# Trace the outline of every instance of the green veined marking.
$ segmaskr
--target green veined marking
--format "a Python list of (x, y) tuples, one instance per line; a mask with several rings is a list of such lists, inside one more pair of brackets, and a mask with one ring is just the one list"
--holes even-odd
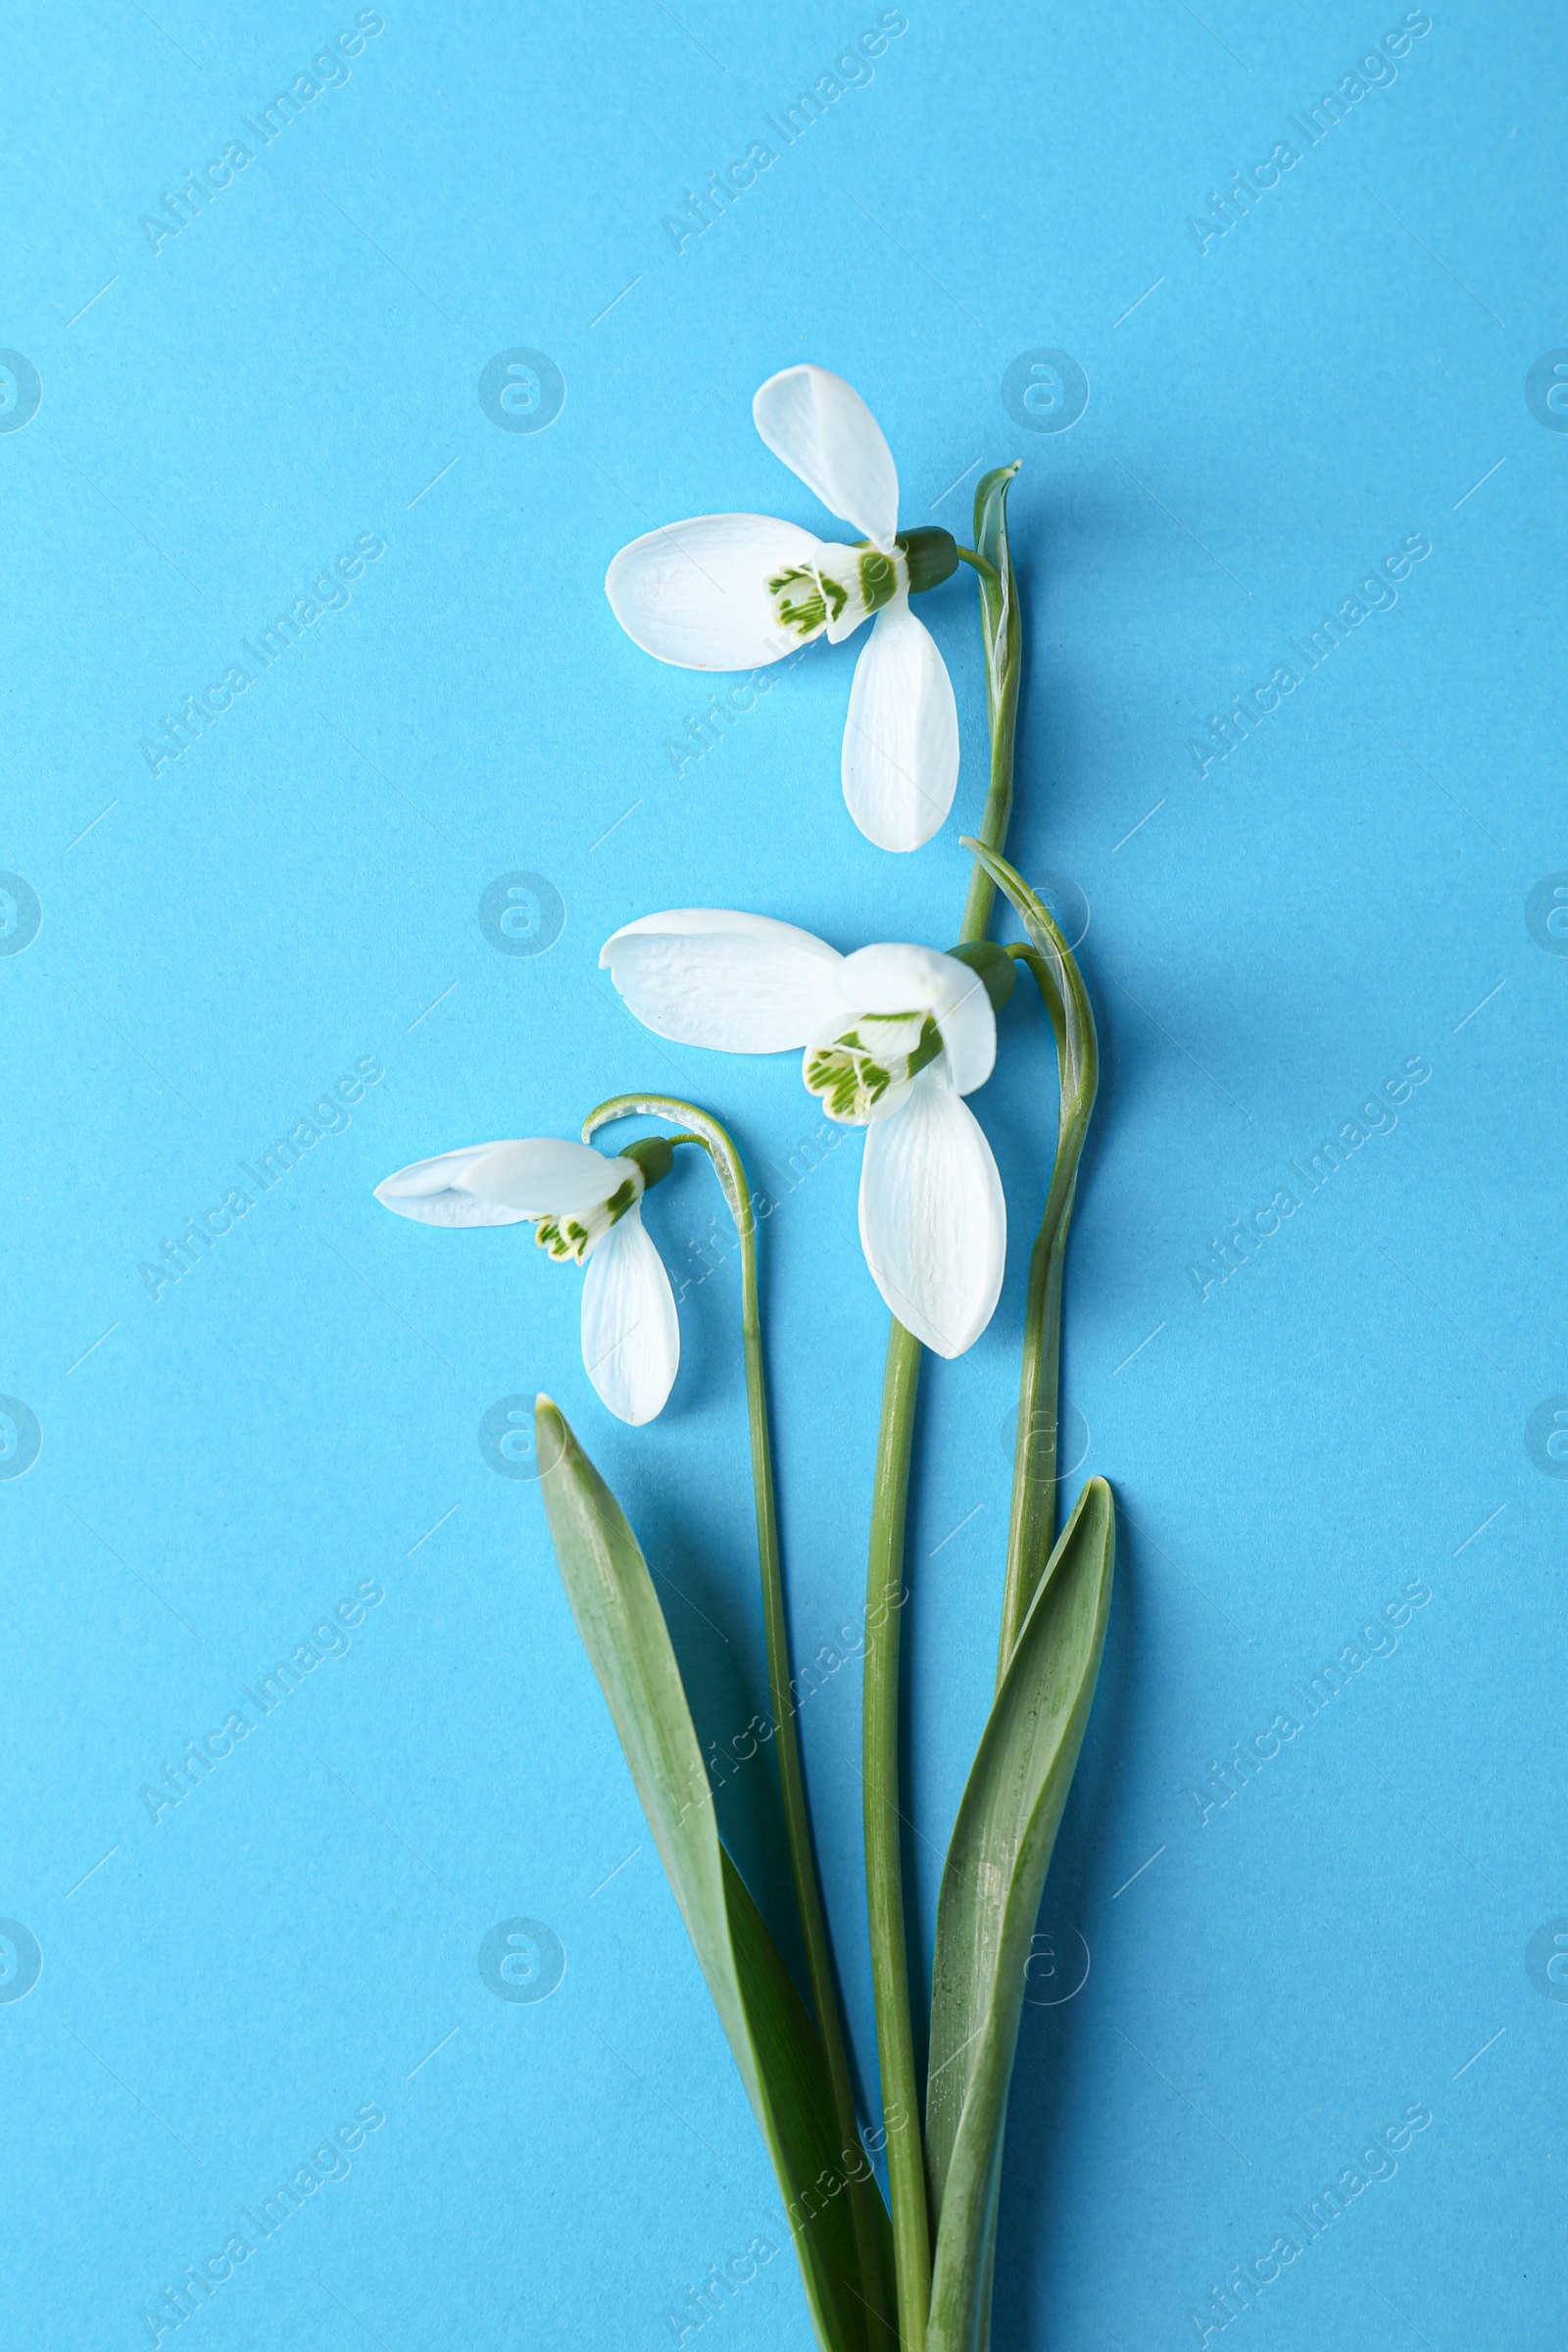
[(934, 1017), (916, 1011), (861, 1015), (855, 1027), (824, 1046), (808, 1051), (804, 1067), (805, 1084), (821, 1100), (828, 1116), (839, 1123), (867, 1124), (892, 1089), (904, 1092), (918, 1072), (936, 1059), (943, 1050), (940, 1031)]
[(770, 579), (768, 583), (780, 626), (796, 632), (804, 641), (819, 633), (827, 624), (826, 601), (815, 573), (805, 567), (793, 567)]
[(898, 566), (895, 559), (875, 549), (869, 549), (859, 557), (859, 572), (862, 596), (867, 613), (874, 612), (892, 602), (898, 588)]
[(628, 1177), (607, 1200), (587, 1212), (587, 1223), (575, 1217), (562, 1218), (546, 1216), (536, 1221), (535, 1240), (555, 1260), (584, 1262), (590, 1247), (613, 1226), (637, 1200), (641, 1189), (634, 1177)]
[(768, 584), (779, 625), (795, 632), (804, 642), (818, 633), (832, 621), (836, 623), (849, 600), (849, 591), (840, 583), (814, 567), (798, 564), (770, 578)]
[[(809, 638), (826, 625), (826, 605), (815, 575), (803, 567), (796, 567), (770, 579), (768, 585), (774, 600), (777, 616), (782, 626), (794, 630), (804, 639)], [(787, 592), (798, 583), (804, 584), (808, 593), (791, 597)]]

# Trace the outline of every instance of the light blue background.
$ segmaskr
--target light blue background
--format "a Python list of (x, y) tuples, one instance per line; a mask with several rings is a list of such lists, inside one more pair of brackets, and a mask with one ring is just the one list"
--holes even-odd
[[(639, 655), (601, 593), (610, 557), (655, 521), (734, 507), (827, 527), (754, 434), (749, 402), (773, 369), (813, 359), (862, 388), (888, 432), (909, 523), (964, 529), (961, 468), (1024, 459), (1011, 510), (1028, 599), (1014, 857), (1068, 879), (1092, 907), (1083, 957), (1102, 1022), (1106, 1078), (1081, 1189), (1066, 1315), (1067, 1391), (1125, 1510), (1102, 1683), (1043, 1914), (1011, 2104), (996, 2344), (1176, 2347), (1229, 2267), (1260, 2253), (1380, 2126), (1423, 2101), (1435, 2124), (1235, 2326), (1254, 2351), (1558, 2340), (1564, 2007), (1542, 1998), (1525, 1954), (1568, 1905), (1556, 1742), (1566, 1485), (1542, 1474), (1523, 1438), (1543, 1399), (1564, 1390), (1563, 1006), (1568, 971), (1526, 928), (1527, 896), (1566, 867), (1562, 581), (1567, 437), (1542, 428), (1523, 379), (1563, 342), (1565, 24), (1545, 5), (1448, 12), (1241, 223), (1200, 251), (1188, 216), (1260, 159), (1404, 12), (1147, 0), (1112, 17), (912, 4), (872, 77), (679, 252), (662, 224), (880, 13), (872, 6), (439, 10), (391, 0), (345, 85), (327, 91), (155, 254), (139, 222), (357, 12), (8, 7), (1, 343), (43, 380), (25, 428), (0, 436), (5, 867), (26, 877), (42, 925), (1, 959), (6, 1301), (0, 1386), (37, 1416), (43, 1450), (0, 1505), (8, 1737), (0, 1907), (38, 1938), (39, 1982), (1, 2004), (7, 2345), (109, 2347), (355, 2109), (388, 2119), (189, 2326), (212, 2347), (669, 2344), (664, 2312), (760, 2232), (779, 2238), (774, 2186), (555, 1576), (536, 1486), (495, 1475), (475, 1431), (497, 1399), (548, 1387), (638, 1525), (692, 1684), (704, 1735), (727, 1744), (761, 1701), (732, 1259), (682, 1300), (682, 1376), (663, 1419), (633, 1433), (588, 1388), (577, 1351), (577, 1275), (545, 1263), (522, 1235), (419, 1231), (383, 1214), (381, 1175), (438, 1150), (500, 1136), (569, 1132), (600, 1095), (639, 1084), (695, 1093), (726, 1117), (779, 1201), (763, 1232), (783, 1513), (798, 1650), (811, 1652), (860, 1608), (885, 1318), (855, 1235), (858, 1143), (792, 1189), (779, 1171), (817, 1120), (790, 1059), (666, 1051), (626, 1017), (595, 966), (604, 937), (667, 905), (745, 906), (848, 946), (890, 935), (946, 944), (983, 794), (983, 705), (967, 577), (925, 606), (958, 685), (964, 769), (954, 820), (924, 855), (893, 863), (855, 833), (836, 783), (853, 649), (815, 649), (678, 782), (662, 745), (707, 694)], [(910, 1896), (928, 1948), (942, 1851), (991, 1688), (1017, 1335), (1053, 1083), (1027, 1007), (978, 1107), (1014, 1207), (1008, 1285), (991, 1332), (956, 1365), (927, 1364), (910, 1524)], [(858, 1670), (832, 1678), (801, 1717), (869, 2112), (874, 2054), (861, 1940)], [(1433, 1600), (1400, 1637), (1222, 1811), (1184, 1793), (1410, 1579)], [(1432, 1077), (1254, 1259), (1201, 1301), (1186, 1271), (1408, 1056)], [(329, 614), (156, 777), (137, 750), (360, 533), (387, 552)], [(226, 1761), (155, 1825), (137, 1794), (363, 1579), (385, 1600)], [(1256, 735), (1200, 777), (1188, 740), (1277, 662), (1408, 533), (1434, 547)], [(137, 1274), (360, 1056), (385, 1078), (176, 1285)], [(549, 1923), (566, 1953), (561, 1987), (538, 2003), (493, 1996), (477, 1968), (487, 1931), (519, 1914)], [(561, 367), (565, 402), (547, 431), (496, 430), (476, 398), (500, 351), (541, 348)], [(1070, 352), (1092, 387), (1087, 413), (1059, 434), (1020, 431), (999, 386), (1038, 347)], [(807, 2346), (805, 2302), (786, 2253), (712, 2321), (732, 2349)], [(546, 875), (565, 906), (559, 942), (535, 957), (498, 954), (477, 904), (514, 869)], [(649, 1224), (693, 1278), (717, 1197), (683, 1164)], [(754, 1873), (774, 1826), (761, 1767), (725, 1797), (725, 1826)]]

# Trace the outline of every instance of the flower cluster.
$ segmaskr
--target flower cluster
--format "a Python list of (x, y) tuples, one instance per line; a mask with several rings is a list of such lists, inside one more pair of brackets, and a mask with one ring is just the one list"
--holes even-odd
[[(1002, 1289), (1007, 1218), (1000, 1179), (986, 1137), (962, 1098), (983, 1084), (995, 1062), (997, 1023), (984, 978), (966, 961), (917, 946), (879, 944), (846, 956), (810, 933), (768, 917), (720, 909), (688, 909), (639, 918), (608, 940), (599, 958), (638, 1020), (658, 1034), (682, 1044), (749, 1054), (802, 1051), (804, 1082), (832, 1119), (867, 1128), (859, 1196), (859, 1232), (867, 1265), (882, 1298), (901, 1322), (936, 1353), (953, 1358), (968, 1348), (988, 1325)], [(382, 1182), (375, 1197), (396, 1213), (429, 1224), (479, 1228), (529, 1221), (551, 1257), (585, 1264), (581, 1341), (585, 1367), (603, 1401), (622, 1420), (641, 1426), (663, 1408), (679, 1366), (679, 1327), (668, 1274), (641, 1220), (643, 1193), (668, 1170), (669, 1146), (656, 1138), (612, 1159), (586, 1145), (547, 1138), (471, 1147), (416, 1163)]]
[[(621, 1093), (589, 1111), (578, 1141), (544, 1138), (470, 1147), (405, 1169), (377, 1189), (387, 1207), (429, 1225), (532, 1225), (547, 1255), (582, 1267), (582, 1353), (591, 1383), (613, 1414), (636, 1426), (662, 1412), (677, 1376), (682, 1335), (669, 1275), (644, 1221), (646, 1200), (686, 1145), (706, 1152), (737, 1228), (741, 1336), (770, 1708), (765, 1733), (774, 1760), (810, 2010), (787, 1988), (791, 1973), (718, 1831), (706, 1754), (658, 1595), (628, 1518), (549, 1396), (534, 1408), (541, 1494), (564, 1589), (745, 2086), (768, 2143), (820, 2352), (974, 2352), (993, 2309), (997, 2184), (1024, 1990), (1022, 1966), (1102, 1655), (1113, 1570), (1116, 1514), (1106, 1481), (1093, 1476), (1055, 1532), (1063, 1255), (1100, 1065), (1092, 1004), (1070, 949), (1041, 897), (1005, 858), (1023, 635), (1005, 506), (1016, 464), (992, 467), (975, 486), (972, 548), (933, 529), (900, 532), (898, 472), (877, 422), (850, 384), (804, 365), (770, 376), (753, 402), (760, 438), (856, 536), (827, 541), (800, 523), (747, 514), (708, 515), (651, 532), (614, 557), (605, 585), (613, 613), (638, 647), (676, 665), (755, 670), (823, 638), (836, 645), (868, 623), (854, 671), (840, 771), (850, 814), (874, 845), (908, 852), (932, 838), (956, 798), (959, 734), (949, 672), (910, 603), (966, 564), (977, 573), (991, 760), (956, 946), (884, 941), (848, 951), (772, 913), (698, 906), (641, 915), (604, 941), (599, 962), (633, 1018), (656, 1036), (707, 1054), (799, 1054), (803, 1083), (828, 1120), (864, 1130), (858, 1224), (868, 1275), (891, 1312), (868, 1529), (862, 1708), (863, 1859), (883, 2131), (863, 2140), (795, 1718), (797, 1699), (769, 1426), (754, 1199), (740, 1152), (710, 1110), (658, 1092)], [(1024, 1305), (1015, 1464), (999, 1632), (998, 1686), (942, 1871), (926, 2035), (915, 2034), (902, 1842), (900, 1629), (921, 1350), (956, 1358), (988, 1329), (1004, 1284), (1008, 1217), (996, 1162), (970, 1102), (994, 1070), (1000, 1006), (1029, 975), (1056, 1044), (1057, 1128)], [(591, 1139), (632, 1115), (665, 1123), (611, 1156)], [(887, 2199), (868, 2160), (839, 2173), (834, 2150), (886, 2152)], [(1004, 948), (990, 935), (999, 891), (1024, 930)]]
[[(803, 928), (757, 913), (691, 907), (643, 917), (613, 934), (599, 958), (636, 1018), (655, 1033), (685, 1045), (743, 1054), (802, 1053), (804, 1081), (831, 1119), (866, 1128), (858, 1220), (867, 1267), (888, 1307), (925, 1346), (947, 1358), (963, 1353), (985, 1330), (1000, 1298), (1005, 1255), (1006, 1210), (991, 1147), (964, 1100), (990, 1076), (997, 1049), (994, 1007), (983, 973), (960, 957), (914, 945), (879, 944), (846, 955)], [(638, 646), (665, 662), (692, 668), (748, 669), (773, 662), (817, 636), (836, 644), (871, 619), (852, 687), (841, 767), (845, 799), (860, 831), (887, 850), (914, 850), (938, 830), (952, 807), (959, 764), (954, 690), (939, 651), (908, 601), (952, 574), (959, 554), (945, 531), (898, 532), (898, 475), (888, 444), (864, 401), (840, 376), (802, 365), (773, 375), (755, 396), (754, 417), (764, 444), (861, 537), (853, 545), (825, 542), (795, 523), (750, 514), (710, 515), (649, 532), (616, 555), (605, 582), (613, 614)], [(478, 1227), (531, 1221), (549, 1255), (585, 1266), (581, 1340), (586, 1370), (601, 1398), (621, 1420), (641, 1426), (663, 1408), (679, 1366), (679, 1325), (668, 1274), (641, 1220), (643, 1194), (668, 1170), (669, 1146), (644, 1143), (612, 1159), (583, 1143), (540, 1138), (468, 1148), (415, 1164), (384, 1181), (375, 1197), (395, 1212), (428, 1224)]]

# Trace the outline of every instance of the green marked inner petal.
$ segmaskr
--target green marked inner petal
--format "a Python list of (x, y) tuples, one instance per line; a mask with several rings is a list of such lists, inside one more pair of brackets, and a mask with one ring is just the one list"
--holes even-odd
[(935, 1060), (942, 1051), (941, 1033), (931, 1015), (916, 1012), (861, 1015), (853, 1028), (827, 1043), (807, 1049), (802, 1072), (808, 1091), (819, 1098), (828, 1116), (841, 1123), (867, 1124), (895, 1107), (920, 1070)]
[(637, 1176), (630, 1174), (611, 1196), (578, 1217), (542, 1216), (536, 1220), (535, 1242), (558, 1261), (573, 1260), (583, 1264), (591, 1249), (637, 1201), (644, 1187)]
[(892, 602), (899, 584), (898, 568), (895, 559), (875, 549), (869, 549), (859, 556), (859, 573), (861, 592), (867, 613), (874, 612)]
[(805, 566), (794, 566), (769, 579), (768, 586), (779, 626), (806, 643), (824, 629), (828, 622), (827, 606), (822, 584), (814, 570)]
[(818, 568), (815, 574), (827, 603), (829, 620), (836, 622), (842, 613), (849, 597), (849, 589)]

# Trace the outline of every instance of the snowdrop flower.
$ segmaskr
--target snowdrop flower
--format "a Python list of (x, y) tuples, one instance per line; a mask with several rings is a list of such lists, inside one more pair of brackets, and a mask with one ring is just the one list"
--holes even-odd
[(938, 648), (907, 600), (951, 575), (958, 559), (951, 535), (929, 527), (898, 535), (898, 473), (882, 431), (860, 396), (840, 376), (815, 366), (795, 366), (772, 376), (754, 397), (753, 416), (763, 442), (831, 509), (863, 535), (857, 545), (829, 544), (787, 521), (747, 514), (710, 514), (656, 530), (621, 550), (610, 566), (605, 587), (616, 619), (640, 648), (667, 663), (698, 669), (740, 670), (771, 663), (819, 635), (837, 645), (874, 613), (873, 627), (856, 667), (842, 753), (842, 786), (854, 822), (876, 845), (896, 852), (915, 850), (935, 834), (952, 808), (959, 763), (957, 717), (952, 684)]
[(537, 1242), (553, 1258), (586, 1264), (581, 1329), (583, 1360), (591, 1382), (610, 1411), (635, 1427), (656, 1418), (670, 1393), (679, 1361), (679, 1320), (667, 1272), (642, 1222), (640, 1206), (644, 1190), (667, 1173), (673, 1154), (664, 1138), (650, 1138), (612, 1158), (583, 1144), (549, 1138), (473, 1147), (433, 1157), (399, 1171), (375, 1189), (375, 1199), (400, 1215), (438, 1226), (483, 1227), (534, 1221)]
[(867, 1266), (889, 1309), (928, 1348), (948, 1358), (963, 1353), (985, 1330), (1001, 1294), (1005, 1252), (1005, 1205), (996, 1163), (980, 1126), (961, 1099), (987, 1080), (996, 1056), (996, 1016), (982, 970), (956, 957), (912, 945), (872, 945), (847, 956), (789, 923), (731, 910), (686, 909), (643, 917), (613, 934), (600, 959), (637, 1019), (664, 1038), (722, 1051), (761, 1054), (804, 1049), (804, 1082), (833, 1120), (867, 1127), (858, 1217)]

